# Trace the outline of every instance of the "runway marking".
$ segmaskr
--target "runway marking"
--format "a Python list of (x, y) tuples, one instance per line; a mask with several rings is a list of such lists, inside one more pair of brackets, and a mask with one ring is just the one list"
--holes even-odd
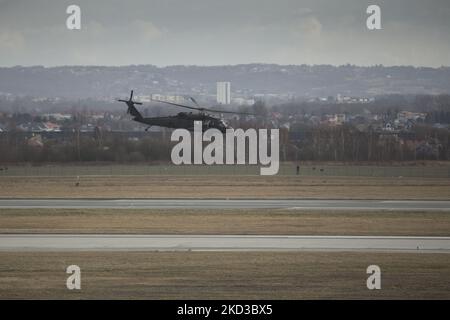
[(417, 252), (433, 252), (450, 253), (450, 237), (407, 237), (385, 236), (293, 236), (277, 235), (269, 236), (227, 235), (117, 235), (111, 234), (107, 235), (93, 234), (26, 234), (0, 235), (0, 251), (134, 251), (252, 251), (300, 251), (304, 250), (313, 251), (379, 251), (396, 252), (400, 251)]
[(231, 200), (209, 199), (0, 199), (0, 208), (61, 208), (68, 209), (72, 208), (81, 209), (107, 208), (116, 209), (230, 209), (262, 209), (266, 208), (277, 209), (304, 210), (386, 210), (419, 211), (450, 211), (450, 201), (424, 201), (416, 200), (406, 201), (402, 200), (398, 201), (390, 200), (323, 200), (279, 199), (260, 200), (254, 199), (235, 199)]

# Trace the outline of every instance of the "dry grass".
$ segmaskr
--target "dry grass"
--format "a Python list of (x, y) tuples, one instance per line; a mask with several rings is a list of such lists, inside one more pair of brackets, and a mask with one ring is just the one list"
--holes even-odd
[[(450, 254), (382, 253), (314, 253), (310, 252), (284, 253), (264, 252), (226, 253), (200, 252), (166, 253), (131, 252), (127, 253), (101, 252), (67, 253), (1, 253), (0, 254), (0, 299), (137, 299), (345, 299), (450, 299)], [(65, 268), (72, 264), (80, 265), (81, 271), (81, 291), (70, 291), (65, 288), (66, 277)], [(372, 264), (380, 265), (382, 273), (382, 290), (368, 290), (366, 286), (366, 267)]]
[(271, 209), (233, 210), (153, 210), (95, 209), (0, 209), (0, 233), (129, 233), (152, 234), (252, 234), (317, 235), (390, 235), (429, 236), (450, 236), (450, 215), (442, 212), (397, 212), (381, 211), (361, 212), (329, 211), (298, 211)]
[(450, 179), (412, 178), (385, 178), (351, 177), (346, 178), (330, 177), (317, 177), (275, 176), (271, 177), (255, 176), (96, 176), (87, 176), (81, 178), (79, 186), (75, 186), (76, 177), (0, 177), (0, 198), (24, 198), (28, 197), (39, 198), (169, 198), (177, 197), (182, 198), (309, 198), (323, 199), (327, 198), (336, 199), (437, 199), (448, 200), (450, 196)]

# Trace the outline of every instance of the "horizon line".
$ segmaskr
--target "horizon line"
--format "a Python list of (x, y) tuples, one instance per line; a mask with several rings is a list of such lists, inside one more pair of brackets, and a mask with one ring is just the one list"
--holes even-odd
[(177, 67), (196, 67), (200, 68), (217, 67), (233, 67), (251, 65), (261, 65), (287, 67), (301, 67), (305, 66), (312, 67), (322, 66), (337, 67), (354, 67), (367, 68), (382, 67), (386, 68), (397, 67), (402, 67), (420, 69), (424, 68), (437, 69), (443, 69), (450, 68), (450, 65), (433, 66), (417, 65), (386, 65), (382, 64), (360, 65), (350, 63), (342, 64), (329, 64), (325, 63), (321, 64), (281, 64), (277, 63), (255, 62), (250, 63), (222, 64), (207, 65), (193, 64), (182, 64), (158, 65), (149, 63), (147, 64), (125, 64), (111, 65), (107, 64), (103, 65), (95, 64), (75, 64), (53, 65), (16, 65), (4, 66), (0, 65), (0, 68), (4, 69), (9, 68), (34, 68), (38, 67), (48, 69), (54, 68), (75, 67), (129, 67), (150, 66), (162, 69), (164, 68)]

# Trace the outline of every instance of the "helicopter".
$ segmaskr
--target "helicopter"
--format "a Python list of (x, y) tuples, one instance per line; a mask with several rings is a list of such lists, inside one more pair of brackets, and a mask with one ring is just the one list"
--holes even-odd
[(153, 101), (198, 111), (198, 113), (186, 112), (181, 112), (173, 116), (157, 117), (143, 117), (140, 112), (136, 109), (135, 105), (142, 105), (142, 103), (133, 101), (133, 96), (134, 92), (132, 89), (128, 100), (118, 99), (117, 101), (125, 103), (128, 106), (127, 113), (132, 115), (134, 121), (148, 125), (145, 131), (148, 131), (152, 126), (156, 126), (170, 128), (181, 128), (194, 131), (194, 121), (201, 121), (202, 123), (203, 131), (213, 128), (217, 129), (223, 133), (225, 133), (227, 129), (233, 129), (224, 119), (212, 116), (207, 113), (222, 113), (248, 115), (255, 115), (250, 113), (216, 110), (200, 107), (194, 98), (190, 97), (189, 98), (197, 107), (155, 99), (150, 99)]

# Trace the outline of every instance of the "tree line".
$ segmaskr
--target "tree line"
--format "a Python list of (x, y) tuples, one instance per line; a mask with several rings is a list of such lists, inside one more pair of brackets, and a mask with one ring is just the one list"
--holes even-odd
[[(341, 126), (319, 126), (304, 128), (294, 131), (280, 128), (280, 161), (379, 161), (450, 160), (450, 134), (448, 130), (434, 128), (425, 124), (415, 126), (409, 133), (399, 133), (381, 132), (372, 130), (360, 131), (354, 126), (345, 124)], [(0, 133), (0, 163), (34, 163), (57, 162), (61, 163), (80, 162), (170, 162), (171, 150), (175, 143), (170, 141), (170, 134), (155, 133), (138, 136), (125, 132), (101, 132), (97, 131), (87, 133), (73, 132), (56, 134), (50, 137), (38, 134), (33, 136), (23, 132), (12, 131)]]

